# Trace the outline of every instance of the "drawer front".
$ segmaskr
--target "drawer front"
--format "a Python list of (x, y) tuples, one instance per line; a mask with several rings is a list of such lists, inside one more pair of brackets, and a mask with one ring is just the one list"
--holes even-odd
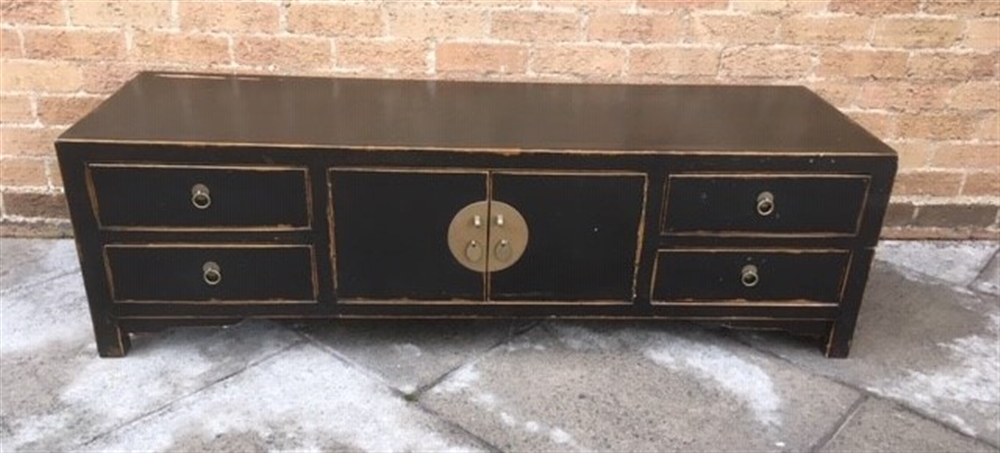
[(796, 300), (831, 303), (839, 303), (850, 260), (850, 252), (833, 250), (815, 251), (766, 251), (744, 250), (720, 251), (696, 250), (665, 250), (659, 252), (656, 260), (651, 298), (652, 302), (743, 301), (791, 301)]
[(662, 233), (669, 234), (727, 233), (736, 234), (812, 234), (853, 235), (857, 232), (870, 180), (869, 176), (823, 175), (672, 175), (667, 182)]
[(110, 245), (105, 247), (107, 270), (115, 301), (135, 301), (139, 302), (156, 301), (174, 302), (195, 301), (239, 301), (243, 302), (264, 301), (271, 303), (278, 301), (315, 301), (316, 289), (313, 251), (311, 246), (236, 246), (214, 245), (209, 246), (191, 245)]
[(101, 226), (106, 229), (136, 229), (145, 230), (168, 229), (242, 229), (273, 230), (304, 229), (310, 227), (309, 196), (306, 170), (302, 168), (280, 167), (146, 166), (110, 164), (90, 164), (89, 169), (94, 207)]

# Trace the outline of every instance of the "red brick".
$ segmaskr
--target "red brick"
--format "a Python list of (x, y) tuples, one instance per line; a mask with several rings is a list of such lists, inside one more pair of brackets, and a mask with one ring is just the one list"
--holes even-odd
[(85, 0), (72, 0), (68, 3), (69, 7), (70, 19), (74, 25), (107, 27), (116, 26), (129, 26), (144, 29), (171, 27), (172, 23), (170, 8), (170, 2), (164, 1), (107, 1)]
[(493, 13), (491, 26), (490, 35), (500, 39), (531, 42), (577, 41), (582, 37), (582, 16), (573, 13), (528, 11), (498, 11)]
[(931, 109), (939, 110), (945, 108), (948, 91), (948, 87), (938, 83), (919, 83), (888, 81), (872, 81), (864, 84), (856, 101), (857, 106), (864, 108), (894, 110), (915, 111)]
[(94, 109), (105, 98), (100, 96), (42, 96), (38, 98), (38, 117), (45, 125), (69, 125), (79, 120), (85, 115)]
[(27, 95), (7, 95), (0, 95), (0, 123), (32, 123), (36, 120), (33, 112), (31, 100)]
[(88, 60), (119, 60), (124, 58), (126, 51), (124, 34), (119, 31), (100, 31), (72, 29), (23, 29), (25, 54), (28, 58), (41, 59)]
[(645, 8), (657, 10), (694, 9), (727, 9), (729, 2), (728, 0), (638, 0), (638, 6)]
[(991, 52), (995, 52), (1000, 49), (1000, 19), (994, 18), (968, 21), (962, 44), (965, 47), (980, 51)]
[(438, 38), (454, 38), (471, 39), (485, 37), (488, 19), (486, 11), (474, 9), (456, 8), (399, 7), (390, 9), (388, 15), (389, 31), (391, 36), (415, 39)]
[(749, 44), (772, 43), (776, 41), (777, 30), (779, 26), (779, 20), (776, 16), (763, 15), (705, 14), (691, 17), (691, 34), (693, 42), (706, 43), (731, 44)]
[(132, 53), (136, 60), (144, 62), (161, 63), (178, 63), (190, 65), (226, 65), (230, 63), (229, 42), (226, 38), (218, 36), (205, 34), (185, 34), (166, 32), (137, 32), (134, 34)]
[(975, 134), (979, 119), (974, 115), (949, 113), (939, 114), (915, 113), (917, 114), (904, 114), (899, 116), (898, 131), (899, 136), (903, 138), (915, 138), (961, 140), (969, 140)]
[(545, 74), (564, 74), (604, 76), (617, 76), (623, 71), (625, 63), (625, 50), (616, 48), (573, 45), (569, 46), (560, 46), (540, 47), (535, 50), (532, 67), (534, 71)]
[(277, 31), (279, 26), (279, 3), (245, 2), (181, 1), (179, 5), (180, 28), (207, 31), (221, 31), (251, 33), (272, 33)]
[(468, 72), (482, 74), (498, 73), (505, 74), (523, 74), (526, 70), (528, 54), (527, 47), (519, 45), (499, 44), (442, 43), (437, 46), (436, 53), (437, 70), (447, 72)]
[(966, 110), (996, 110), (1000, 109), (1000, 83), (993, 81), (972, 81), (955, 86), (952, 90), (949, 102), (951, 108)]
[(82, 85), (82, 73), (80, 67), (73, 63), (61, 61), (46, 61), (26, 60), (12, 61), (8, 60), (3, 63), (2, 71), (0, 71), (0, 90), (7, 92), (14, 91), (74, 92), (80, 89)]
[(637, 76), (679, 76), (702, 75), (716, 75), (719, 63), (720, 52), (714, 49), (681, 47), (670, 47), (666, 48), (639, 48), (631, 50), (629, 74)]
[(234, 43), (234, 51), (236, 63), (242, 65), (305, 69), (331, 69), (333, 64), (333, 44), (329, 38), (325, 38), (298, 36), (250, 36), (237, 38)]
[(990, 140), (995, 141), (1000, 140), (1000, 114), (994, 112), (985, 116), (980, 123), (977, 133), (977, 137), (983, 140)]
[(67, 218), (69, 215), (67, 203), (64, 194), (52, 193), (12, 193), (8, 192), (3, 194), (3, 202), (4, 210), (7, 215), (34, 218)]
[(931, 172), (925, 171), (915, 171), (911, 172), (899, 172), (896, 177), (893, 189), (893, 195), (899, 196), (912, 195), (949, 197), (958, 195), (963, 179), (963, 173), (938, 171)]
[(23, 56), (20, 34), (15, 29), (3, 28), (0, 31), (0, 57), (9, 58), (15, 58)]
[(925, 79), (956, 79), (960, 80), (977, 79), (993, 79), (998, 73), (998, 54), (979, 54), (944, 52), (935, 52), (933, 53), (916, 53), (911, 56), (908, 65), (908, 76), (912, 78)]
[(926, 0), (924, 8), (927, 13), (934, 14), (954, 14), (966, 16), (996, 16), (1000, 15), (1000, 5), (994, 0)]
[(809, 82), (809, 87), (825, 100), (838, 108), (846, 108), (855, 104), (855, 101), (860, 91), (860, 86), (856, 83), (832, 80), (819, 81)]
[(820, 65), (818, 69), (819, 75), (824, 77), (867, 78), (883, 79), (890, 78), (902, 78), (907, 72), (907, 53), (892, 51), (855, 51), (835, 49), (823, 51), (820, 56)]
[(679, 42), (683, 37), (681, 16), (677, 14), (630, 14), (610, 11), (593, 13), (590, 18), (587, 27), (587, 36), (590, 40), (610, 42), (626, 42), (660, 43)]
[(293, 33), (312, 34), (324, 36), (342, 36), (354, 38), (373, 37), (381, 36), (383, 29), (382, 15), (379, 8), (364, 5), (319, 3), (296, 3), (290, 5), (287, 12), (287, 29)]
[(22, 0), (6, 0), (0, 4), (0, 22), (19, 25), (66, 25), (65, 15), (61, 3), (56, 1)]
[(901, 14), (914, 13), (918, 11), (920, 0), (830, 0), (828, 7), (830, 11), (877, 16), (888, 14)]
[(995, 197), (1000, 196), (1000, 172), (994, 171), (989, 172), (982, 172), (968, 173), (962, 188), (961, 195), (972, 196), (988, 196)]
[(836, 45), (840, 44), (853, 45), (859, 45), (867, 43), (868, 35), (873, 23), (871, 19), (859, 17), (822, 17), (794, 16), (783, 21), (781, 33), (783, 42), (802, 45)]
[(846, 113), (854, 120), (867, 130), (877, 137), (884, 140), (891, 139), (897, 137), (897, 124), (898, 120), (897, 115), (888, 113), (867, 111), (850, 111)]
[(6, 157), (0, 160), (0, 186), (9, 187), (46, 187), (48, 183), (48, 179), (46, 175), (46, 163), (45, 159), (12, 158)]
[(83, 77), (83, 91), (93, 94), (111, 94), (122, 86), (125, 82), (133, 77), (135, 73), (141, 70), (152, 70), (154, 65), (148, 64), (134, 64), (115, 62), (111, 63), (105, 62), (91, 62), (81, 66)]
[(957, 42), (962, 32), (962, 22), (954, 19), (895, 18), (883, 18), (876, 23), (873, 44), (878, 47), (906, 47), (925, 48), (948, 47)]
[(359, 69), (378, 72), (387, 72), (422, 73), (427, 70), (427, 47), (422, 43), (402, 41), (337, 41), (335, 47), (337, 67), (348, 69)]
[(903, 142), (897, 141), (891, 141), (887, 143), (897, 152), (899, 160), (898, 162), (900, 170), (909, 170), (925, 168), (930, 160), (933, 149), (933, 142), (925, 140), (920, 140), (916, 141), (907, 141)]
[(811, 71), (813, 65), (811, 55), (805, 50), (784, 48), (755, 48), (751, 47), (728, 52), (723, 54), (721, 64), (721, 73), (730, 77), (760, 77), (795, 78), (807, 76)]
[(1000, 145), (962, 145), (942, 144), (935, 151), (930, 161), (930, 166), (937, 168), (964, 169), (979, 169), (983, 170), (994, 169), (1000, 171)]
[(53, 145), (56, 138), (65, 128), (12, 127), (2, 126), (0, 130), (0, 155), (5, 156), (53, 156), (55, 151)]
[(731, 8), (735, 11), (744, 11), (756, 13), (762, 13), (814, 11), (825, 11), (826, 6), (824, 1), (806, 0), (731, 0)]

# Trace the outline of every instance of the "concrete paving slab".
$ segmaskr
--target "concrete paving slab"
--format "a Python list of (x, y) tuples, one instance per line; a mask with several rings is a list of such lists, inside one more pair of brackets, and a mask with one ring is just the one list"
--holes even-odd
[(882, 400), (871, 399), (862, 404), (837, 434), (821, 451), (828, 452), (868, 452), (885, 451), (908, 452), (997, 452), (997, 449), (957, 433), (942, 426)]
[(1000, 301), (1000, 252), (997, 252), (985, 267), (977, 278), (972, 284), (972, 288), (983, 293), (996, 296), (995, 300)]
[(892, 399), (969, 435), (978, 437), (994, 446), (1000, 445), (1000, 306), (993, 301), (966, 290), (938, 283), (914, 280), (887, 263), (877, 262), (870, 277), (849, 360), (829, 360), (817, 355), (813, 344), (783, 334), (741, 333), (736, 335), (753, 346), (778, 355), (807, 370)]
[(0, 294), (4, 294), (22, 287), (50, 280), (58, 276), (64, 275), (78, 271), (79, 265), (73, 240), (44, 240), (30, 239), (0, 238)]
[(372, 372), (377, 377), (404, 394), (410, 394), (431, 383), (463, 363), (484, 353), (527, 325), (527, 321), (493, 320), (406, 320), (382, 319), (378, 320), (339, 320), (326, 324), (309, 324), (300, 328), (307, 336), (341, 356), (346, 360)]
[(488, 447), (456, 428), (433, 417), (374, 379), (334, 357), (316, 345), (306, 343), (292, 348), (198, 393), (176, 402), (166, 409), (86, 445), (85, 450), (102, 452), (131, 450), (140, 444), (145, 451), (326, 451), (335, 450), (394, 451), (485, 451)]
[(805, 450), (832, 431), (860, 394), (835, 383), (808, 374), (726, 339), (724, 334), (684, 325), (573, 323), (547, 323), (528, 332), (473, 363), (465, 365), (420, 396), (419, 402), (504, 451), (570, 451), (593, 450), (638, 451)]
[(1000, 244), (992, 241), (881, 241), (876, 252), (876, 260), (888, 263), (906, 275), (918, 280), (930, 277), (955, 285), (966, 286), (973, 282), (981, 271), (1000, 248)]
[(96, 353), (81, 277), (71, 273), (43, 284), (23, 286), (0, 297), (0, 405), (3, 428), (0, 432), (0, 451), (55, 451), (71, 449), (92, 438), (146, 414), (184, 395), (195, 391), (302, 340), (300, 336), (270, 322), (246, 323), (227, 329), (182, 329), (135, 338), (131, 352), (126, 360), (100, 359)]

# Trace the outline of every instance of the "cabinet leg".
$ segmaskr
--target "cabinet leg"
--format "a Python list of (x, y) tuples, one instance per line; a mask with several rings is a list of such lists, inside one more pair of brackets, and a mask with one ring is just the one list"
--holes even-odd
[(100, 325), (95, 325), (95, 337), (99, 356), (103, 358), (113, 358), (124, 357), (127, 353), (131, 346), (129, 334), (121, 329), (116, 323)]
[(853, 334), (853, 329), (846, 329), (838, 323), (834, 323), (831, 327), (829, 332), (825, 339), (824, 348), (824, 353), (827, 358), (847, 358), (850, 351)]

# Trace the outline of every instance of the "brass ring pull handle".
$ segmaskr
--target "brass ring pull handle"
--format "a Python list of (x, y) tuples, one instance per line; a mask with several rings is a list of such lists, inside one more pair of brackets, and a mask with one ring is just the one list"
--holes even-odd
[(202, 210), (207, 209), (212, 203), (210, 192), (207, 186), (199, 183), (191, 187), (191, 201), (195, 208)]
[(203, 264), (203, 279), (205, 283), (211, 286), (217, 285), (221, 282), (222, 278), (221, 270), (218, 264), (212, 261), (209, 261)]
[(742, 268), (741, 277), (741, 282), (745, 287), (750, 288), (755, 287), (759, 283), (759, 279), (758, 270), (756, 266), (752, 265), (747, 265)]
[(501, 239), (497, 244), (495, 248), (494, 254), (496, 259), (500, 261), (505, 262), (509, 261), (513, 255), (513, 249), (509, 241), (505, 239)]
[(773, 193), (765, 191), (759, 194), (757, 198), (757, 203), (756, 207), (758, 214), (765, 217), (771, 215), (774, 211), (775, 207)]
[(468, 261), (473, 263), (477, 263), (482, 260), (483, 256), (483, 252), (482, 247), (479, 242), (475, 240), (471, 240), (468, 244), (466, 248), (465, 254)]

